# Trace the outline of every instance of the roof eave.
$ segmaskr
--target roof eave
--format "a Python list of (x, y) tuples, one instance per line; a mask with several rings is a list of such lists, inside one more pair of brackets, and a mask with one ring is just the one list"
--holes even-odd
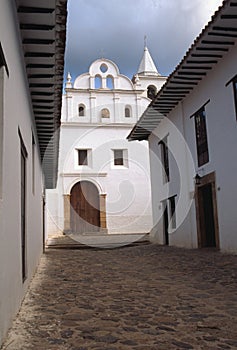
[(20, 28), (26, 69), (34, 116), (39, 144), (43, 171), (45, 176), (45, 184), (46, 188), (55, 188), (57, 180), (59, 142), (59, 130), (60, 126), (64, 65), (64, 57), (66, 37), (67, 0), (51, 0), (47, 1), (35, 0), (33, 6), (31, 0), (16, 0)]
[[(168, 78), (166, 82), (156, 96), (137, 123), (127, 138), (131, 141), (137, 139), (141, 140), (142, 135), (140, 131), (149, 120), (149, 112), (152, 107), (158, 113), (166, 116), (182, 101), (186, 98), (188, 94), (194, 90), (200, 82), (213, 68), (223, 57), (236, 42), (237, 34), (237, 26), (236, 22), (237, 14), (237, 0), (225, 0), (222, 5), (215, 13), (212, 17), (211, 21), (207, 24), (186, 53), (182, 60)], [(143, 133), (144, 139), (147, 139), (147, 134), (151, 135), (151, 131)], [(157, 118), (156, 128), (159, 124), (161, 118)]]

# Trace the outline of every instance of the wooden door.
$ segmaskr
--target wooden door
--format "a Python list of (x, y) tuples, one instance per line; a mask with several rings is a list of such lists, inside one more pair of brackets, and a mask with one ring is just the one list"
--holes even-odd
[(168, 214), (167, 201), (163, 201), (163, 223), (164, 237), (164, 241), (165, 245), (169, 245), (169, 240), (168, 225), (169, 225), (168, 218)]
[(218, 215), (217, 204), (216, 187), (215, 172), (211, 173), (201, 177), (201, 183), (196, 186), (196, 199), (195, 197), (196, 205), (197, 228), (198, 240), (198, 247), (215, 247), (219, 249), (219, 234)]
[(203, 247), (216, 247), (215, 228), (214, 218), (213, 203), (212, 188), (212, 184), (208, 184), (199, 188), (198, 195), (199, 199), (200, 217), (201, 236), (201, 240), (200, 245)]
[(83, 181), (74, 185), (71, 191), (70, 201), (71, 207), (71, 230), (77, 233), (94, 232), (98, 232), (100, 229), (100, 208), (99, 193), (96, 187), (93, 183), (87, 181)]

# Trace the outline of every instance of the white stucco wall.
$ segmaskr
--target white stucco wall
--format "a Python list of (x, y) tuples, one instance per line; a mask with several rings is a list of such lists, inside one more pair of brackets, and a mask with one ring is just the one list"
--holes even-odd
[[(221, 251), (237, 252), (236, 226), (237, 222), (236, 217), (235, 203), (237, 194), (236, 178), (237, 164), (236, 160), (237, 138), (237, 125), (232, 84), (226, 85), (236, 74), (236, 62), (237, 48), (235, 46), (199, 84), (191, 94), (170, 113), (169, 119), (182, 134), (186, 140), (187, 145), (192, 154), (194, 169), (190, 163), (188, 166), (188, 177), (184, 182), (185, 186), (183, 191), (191, 196), (193, 189), (193, 178), (197, 172), (201, 177), (214, 171), (216, 174), (216, 186), (220, 247)], [(172, 148), (174, 141), (171, 130), (174, 126), (168, 125), (168, 121), (164, 121), (155, 131), (154, 135), (150, 136), (149, 140), (151, 156), (151, 175), (153, 199), (153, 212), (155, 218), (160, 217), (160, 201), (168, 197), (165, 193), (166, 188), (163, 186), (161, 174), (156, 157), (159, 153), (159, 149), (157, 146), (157, 140), (155, 135), (164, 136), (169, 133), (168, 139)], [(210, 162), (199, 168), (197, 163), (194, 119), (190, 117), (210, 99), (210, 101), (205, 107), (208, 138), (209, 154)], [(193, 201), (191, 209), (185, 220), (183, 225), (177, 228), (174, 236), (170, 235), (171, 239), (171, 244), (190, 247), (197, 247), (197, 236), (195, 206)], [(172, 160), (170, 165), (171, 179), (169, 185), (169, 190), (180, 192), (179, 178), (173, 170), (173, 163)], [(157, 229), (153, 229), (153, 235), (161, 244), (163, 239), (163, 223), (161, 219)], [(178, 160), (183, 151), (180, 141), (177, 149), (178, 153), (175, 157), (181, 172), (187, 165), (187, 161)], [(177, 216), (180, 217), (178, 209), (177, 210)]]
[[(131, 129), (151, 100), (142, 95), (144, 90), (137, 90), (130, 79), (120, 74), (117, 66), (109, 60), (99, 59), (91, 64), (89, 72), (77, 77), (74, 83), (68, 81), (66, 93), (63, 97), (62, 116), (62, 125), (60, 141), (59, 176), (57, 190), (47, 191), (48, 233), (53, 234), (64, 230), (64, 215), (63, 194), (69, 194), (74, 184), (81, 180), (87, 180), (93, 182), (97, 187), (100, 194), (106, 194), (106, 213), (108, 233), (126, 233), (149, 232), (152, 226), (151, 209), (150, 174), (148, 142), (135, 142), (129, 143), (126, 139)], [(102, 84), (102, 88), (96, 89), (91, 82), (98, 73), (104, 80), (109, 75), (113, 77), (115, 89), (110, 89)], [(127, 166), (120, 167), (113, 165), (113, 149), (125, 149), (127, 154)], [(77, 149), (90, 149), (90, 166), (77, 166), (78, 158)], [(101, 111), (104, 107), (110, 110), (110, 118), (101, 118)], [(85, 116), (78, 116), (78, 110), (79, 105), (85, 106)], [(125, 117), (125, 107), (130, 107), (131, 117)], [(101, 67), (104, 63), (108, 67), (105, 73), (101, 72)]]
[[(63, 96), (63, 104), (64, 102), (62, 117), (62, 121), (81, 123), (123, 123), (132, 124), (136, 123), (150, 101), (148, 98), (139, 96), (142, 94), (126, 93), (121, 92), (117, 93), (109, 90), (105, 91), (101, 91), (97, 93), (93, 92), (88, 93), (84, 91), (69, 93)], [(101, 118), (101, 110), (104, 108), (108, 108), (110, 113), (110, 119)], [(85, 108), (85, 116), (78, 118), (78, 109), (79, 105), (83, 105)], [(131, 116), (129, 119), (125, 117), (125, 108), (127, 107), (131, 108)]]
[[(192, 179), (195, 175), (194, 165), (192, 161), (192, 156), (188, 148), (181, 132), (182, 128), (181, 120), (177, 118), (175, 113), (171, 123), (167, 118), (161, 122), (160, 127), (156, 129), (149, 139), (150, 151), (151, 172), (152, 194), (154, 228), (151, 233), (151, 237), (162, 244), (164, 243), (163, 224), (163, 210), (162, 201), (163, 201), (173, 196), (177, 196), (175, 200), (176, 202), (176, 224), (179, 229), (175, 230), (171, 228), (171, 223), (169, 226), (169, 241), (171, 245), (176, 245), (186, 247), (195, 247), (196, 243), (189, 217), (192, 202), (194, 193), (194, 184)], [(161, 159), (161, 147), (158, 143), (168, 135), (167, 140), (169, 151), (170, 181), (165, 184), (163, 180), (163, 169)], [(186, 165), (188, 161), (189, 166)]]
[[(21, 52), (20, 40), (18, 31), (16, 27), (17, 22), (15, 10), (13, 1), (1, 0), (0, 23), (0, 39), (9, 71), (9, 78), (4, 71), (3, 94), (3, 101), (0, 101), (3, 108), (3, 138), (2, 197), (0, 201), (0, 295), (0, 345), (4, 338), (13, 318), (17, 312), (30, 281), (34, 273), (42, 251), (43, 242), (42, 231), (42, 175), (38, 153), (35, 153), (35, 189), (33, 194), (32, 189), (32, 129), (34, 133), (34, 125), (32, 121), (32, 115), (23, 60)], [(20, 192), (20, 165), (21, 147), (18, 131), (19, 129), (28, 154), (26, 165), (26, 177), (27, 181), (26, 192), (26, 201), (27, 273), (27, 278), (23, 283), (21, 273), (21, 249)]]
[[(129, 143), (126, 138), (132, 125), (125, 125), (117, 127), (107, 125), (93, 126), (86, 126), (79, 128), (64, 123), (61, 134), (60, 161), (58, 186), (56, 190), (46, 191), (50, 197), (48, 201), (48, 212), (56, 227), (50, 224), (50, 233), (56, 233), (57, 229), (62, 232), (64, 217), (63, 194), (69, 194), (74, 184), (81, 180), (87, 180), (93, 182), (97, 187), (100, 194), (107, 194), (106, 203), (108, 233), (149, 232), (152, 225), (151, 212), (150, 176), (149, 165), (148, 146), (147, 142), (137, 143)], [(127, 150), (128, 157), (126, 166), (113, 166), (113, 149), (122, 149)], [(78, 166), (77, 161), (78, 157), (76, 149), (91, 149), (91, 157), (89, 166)]]
[(157, 91), (159, 91), (166, 81), (167, 77), (163, 76), (150, 77), (148, 76), (139, 76), (139, 80), (137, 80), (136, 87), (136, 89), (140, 89), (144, 91), (142, 95), (143, 97), (147, 96), (147, 90), (148, 86), (152, 85), (156, 87)]

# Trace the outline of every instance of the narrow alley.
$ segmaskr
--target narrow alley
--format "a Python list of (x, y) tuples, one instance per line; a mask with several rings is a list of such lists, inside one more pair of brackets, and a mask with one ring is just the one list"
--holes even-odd
[(48, 248), (42, 259), (19, 313), (4, 345), (2, 350), (86, 350), (95, 349), (99, 350), (134, 349), (140, 350), (204, 349), (237, 349), (237, 282), (236, 278), (237, 256), (224, 254), (212, 249), (190, 250), (143, 243), (113, 249), (103, 249), (84, 247), (62, 249)]

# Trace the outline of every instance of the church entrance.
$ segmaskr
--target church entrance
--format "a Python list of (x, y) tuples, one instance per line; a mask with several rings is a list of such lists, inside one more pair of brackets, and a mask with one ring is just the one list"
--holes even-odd
[(200, 185), (197, 186), (196, 206), (197, 214), (198, 240), (199, 247), (219, 247), (218, 223), (217, 212), (216, 194), (215, 185), (215, 178), (214, 173), (202, 177)]
[(100, 231), (100, 199), (98, 190), (96, 186), (92, 183), (88, 181), (82, 181), (75, 184), (72, 188), (70, 198), (70, 215), (71, 231), (75, 233), (96, 232)]

